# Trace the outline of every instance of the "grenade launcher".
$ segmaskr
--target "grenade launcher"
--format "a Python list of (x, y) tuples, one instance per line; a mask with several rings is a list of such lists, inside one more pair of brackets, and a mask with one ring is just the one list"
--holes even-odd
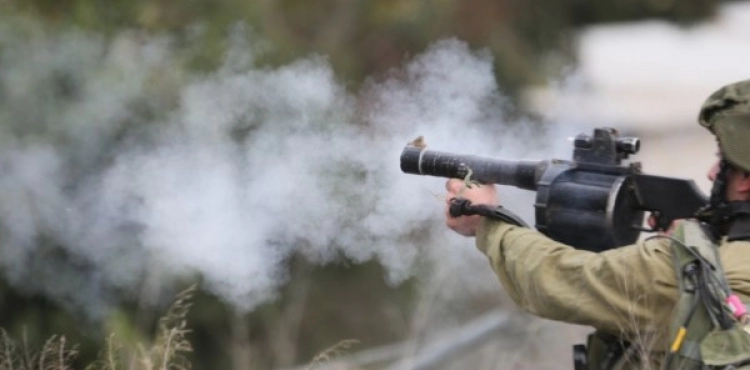
[[(401, 170), (405, 173), (471, 180), (485, 184), (509, 185), (536, 192), (535, 213), (536, 229), (556, 241), (586, 250), (599, 251), (634, 243), (642, 231), (659, 231), (668, 229), (673, 220), (692, 217), (707, 204), (707, 199), (692, 180), (680, 179), (642, 174), (640, 163), (620, 164), (630, 155), (639, 152), (640, 140), (633, 137), (619, 137), (616, 130), (609, 128), (596, 128), (591, 136), (582, 134), (574, 139), (573, 160), (506, 160), (433, 151), (418, 145), (406, 145), (400, 157)], [(449, 210), (453, 216), (476, 214), (513, 221), (515, 215), (484, 205), (471, 205), (466, 199), (454, 199)], [(654, 222), (654, 229), (647, 229), (642, 226), (645, 212), (650, 212)]]

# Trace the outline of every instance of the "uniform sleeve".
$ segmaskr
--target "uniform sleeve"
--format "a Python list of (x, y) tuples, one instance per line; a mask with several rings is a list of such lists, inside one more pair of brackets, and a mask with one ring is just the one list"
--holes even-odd
[(747, 252), (750, 250), (750, 242), (746, 241), (735, 241), (726, 243), (719, 249), (724, 272), (730, 287), (733, 292), (739, 295), (743, 302), (747, 305), (750, 301), (750, 274), (747, 267), (750, 266), (750, 253)]
[(656, 240), (597, 253), (579, 250), (553, 241), (536, 231), (484, 218), (477, 234), (477, 247), (487, 255), (494, 271), (512, 299), (524, 310), (545, 318), (590, 326), (614, 333), (636, 335), (662, 329), (667, 325), (678, 295), (678, 290), (668, 242)]

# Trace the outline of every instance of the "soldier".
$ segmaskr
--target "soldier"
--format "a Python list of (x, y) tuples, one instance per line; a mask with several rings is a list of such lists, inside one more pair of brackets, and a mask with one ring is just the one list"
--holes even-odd
[[(744, 326), (741, 311), (736, 318), (726, 313), (740, 301), (750, 302), (750, 79), (723, 87), (706, 100), (699, 114), (699, 123), (715, 135), (719, 146), (718, 159), (707, 175), (714, 184), (709, 205), (700, 216), (718, 237), (720, 248), (710, 247), (710, 256), (690, 257), (697, 254), (684, 247), (684, 235), (675, 235), (675, 239), (659, 238), (598, 253), (580, 250), (556, 242), (533, 230), (478, 216), (451, 217), (446, 210), (446, 225), (462, 235), (475, 236), (478, 249), (486, 254), (500, 281), (509, 295), (521, 308), (540, 317), (594, 327), (597, 331), (588, 338), (586, 354), (576, 365), (590, 370), (619, 369), (682, 369), (698, 368), (707, 363), (718, 368), (732, 364), (738, 369), (750, 362), (750, 336), (731, 328)], [(477, 204), (499, 205), (495, 186), (465, 188), (462, 196)], [(464, 187), (464, 182), (453, 179), (446, 183), (449, 201)], [(716, 334), (731, 333), (730, 339), (714, 338)], [(705, 271), (695, 267), (708, 266)]]

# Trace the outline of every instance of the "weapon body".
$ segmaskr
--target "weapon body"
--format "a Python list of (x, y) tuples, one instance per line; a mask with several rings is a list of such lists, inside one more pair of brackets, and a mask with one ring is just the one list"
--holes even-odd
[[(487, 184), (509, 185), (536, 192), (535, 213), (536, 229), (553, 239), (580, 249), (599, 251), (634, 243), (642, 231), (667, 230), (674, 220), (693, 217), (697, 211), (707, 204), (707, 199), (692, 180), (681, 179), (642, 174), (639, 162), (622, 165), (622, 161), (640, 150), (640, 140), (632, 137), (619, 137), (617, 131), (611, 128), (596, 128), (592, 136), (581, 134), (574, 139), (573, 160), (507, 160), (426, 150), (423, 146), (407, 145), (400, 156), (401, 168), (404, 173), (463, 179), (470, 175), (472, 180)], [(645, 212), (650, 212), (656, 222), (653, 230), (644, 229), (642, 225)], [(464, 214), (476, 213), (463, 202)]]

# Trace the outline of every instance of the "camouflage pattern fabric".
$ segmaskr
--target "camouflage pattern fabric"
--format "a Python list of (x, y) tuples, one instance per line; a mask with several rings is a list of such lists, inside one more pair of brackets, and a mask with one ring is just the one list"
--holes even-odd
[(701, 108), (698, 120), (701, 125), (709, 129), (717, 138), (723, 156), (733, 165), (745, 171), (750, 171), (750, 123), (750, 79), (725, 86), (710, 95)]
[[(549, 319), (590, 326), (633, 343), (638, 350), (631, 356), (624, 357), (614, 368), (619, 370), (632, 369), (659, 369), (669, 346), (669, 328), (679, 295), (679, 287), (672, 259), (672, 249), (669, 241), (659, 239), (596, 253), (579, 250), (554, 241), (536, 231), (483, 218), (476, 240), (478, 249), (486, 254), (493, 269), (510, 297), (523, 309), (535, 315)], [(750, 242), (736, 241), (721, 244), (719, 255), (730, 287), (744, 303), (750, 302), (750, 254)]]

